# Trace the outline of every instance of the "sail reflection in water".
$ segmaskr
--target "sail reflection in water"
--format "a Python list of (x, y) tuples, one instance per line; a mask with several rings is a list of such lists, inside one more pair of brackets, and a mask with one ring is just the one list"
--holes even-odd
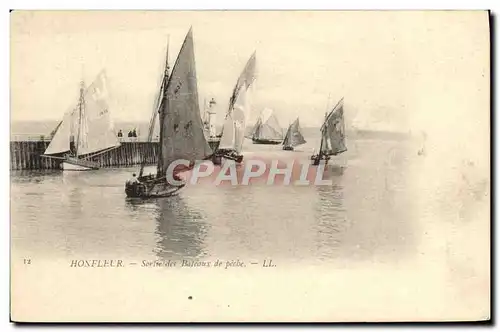
[(169, 260), (170, 259), (191, 259), (203, 257), (206, 253), (204, 249), (204, 241), (207, 231), (207, 226), (206, 221), (202, 214), (188, 206), (182, 197), (176, 196), (169, 199), (157, 200), (155, 203), (157, 209), (156, 214), (156, 228), (155, 233), (157, 237), (157, 246), (154, 250), (159, 259)]
[(348, 227), (350, 222), (346, 214), (344, 203), (345, 188), (344, 187), (344, 174), (345, 168), (334, 165), (328, 165), (322, 179), (333, 181), (331, 186), (315, 186), (319, 198), (315, 201), (316, 205), (316, 209), (317, 229), (315, 241), (318, 249), (317, 256), (321, 259), (332, 259), (332, 248), (337, 249), (341, 243), (341, 239)]

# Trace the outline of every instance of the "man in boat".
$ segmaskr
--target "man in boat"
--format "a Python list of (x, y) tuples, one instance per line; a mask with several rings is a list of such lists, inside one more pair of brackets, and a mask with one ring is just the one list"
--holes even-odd
[(135, 173), (134, 172), (132, 178), (127, 181), (127, 184), (137, 184), (141, 182), (137, 179), (137, 178)]
[(123, 138), (123, 134), (121, 128), (118, 132), (117, 137), (121, 138), (122, 136)]

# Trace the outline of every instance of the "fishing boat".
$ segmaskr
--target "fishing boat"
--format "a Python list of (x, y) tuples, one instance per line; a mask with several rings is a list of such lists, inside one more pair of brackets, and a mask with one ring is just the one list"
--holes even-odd
[(215, 122), (216, 112), (215, 107), (217, 103), (213, 97), (208, 104), (204, 102), (205, 109), (203, 119), (203, 125), (205, 136), (207, 139), (208, 143), (212, 150), (212, 151), (216, 151), (219, 146), (221, 137), (220, 135), (217, 135), (216, 130)]
[(248, 61), (237, 81), (230, 98), (228, 111), (226, 115), (222, 130), (219, 147), (214, 154), (213, 162), (218, 165), (223, 158), (241, 163), (243, 159), (242, 150), (246, 125), (249, 116), (250, 108), (248, 104), (247, 96), (248, 90), (256, 78), (255, 72), (256, 68), (256, 53), (254, 52)]
[(85, 171), (98, 169), (99, 165), (94, 160), (95, 157), (103, 153), (107, 152), (120, 146), (118, 139), (115, 134), (111, 120), (107, 100), (108, 94), (106, 72), (102, 70), (92, 84), (86, 89), (83, 80), (81, 83), (79, 100), (77, 106), (65, 113), (62, 120), (51, 134), (52, 138), (50, 143), (42, 157), (58, 159), (62, 160), (61, 167), (64, 171)]
[[(196, 161), (211, 158), (212, 153), (204, 134), (198, 98), (198, 92), (192, 28), (191, 27), (184, 40), (173, 68), (169, 76), (168, 53), (168, 44), (164, 71), (160, 87), (153, 110), (148, 135), (148, 140), (152, 139), (156, 115), (159, 114), (160, 137), (159, 155), (156, 174), (144, 175), (145, 158), (141, 164), (139, 175), (136, 181), (127, 181), (125, 187), (126, 197), (137, 198), (150, 198), (167, 197), (175, 194), (185, 186), (185, 181), (179, 176), (180, 172), (190, 169)], [(185, 160), (189, 161), (189, 165), (180, 165), (176, 168), (176, 161)]]
[(285, 137), (283, 141), (283, 150), (293, 151), (295, 147), (306, 143), (306, 141), (303, 136), (301, 132), (299, 121), (298, 117), (292, 124), (290, 124), (287, 130)]
[(283, 133), (277, 118), (274, 114), (273, 110), (267, 108), (262, 111), (255, 125), (252, 130), (251, 134), (246, 138), (251, 138), (254, 144), (264, 144), (277, 145), (283, 143)]
[(314, 154), (311, 158), (313, 165), (319, 165), (320, 161), (323, 160), (327, 163), (331, 157), (347, 151), (345, 143), (345, 126), (343, 110), (343, 97), (330, 112), (326, 114), (324, 122), (320, 129), (321, 133), (321, 141), (318, 154)]

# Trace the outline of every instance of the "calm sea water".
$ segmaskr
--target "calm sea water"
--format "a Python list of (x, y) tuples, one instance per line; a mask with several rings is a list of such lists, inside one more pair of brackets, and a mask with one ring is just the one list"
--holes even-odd
[[(261, 184), (246, 186), (216, 186), (206, 183), (187, 187), (176, 197), (144, 201), (127, 201), (124, 191), (124, 183), (138, 168), (103, 169), (91, 172), (11, 172), (11, 242), (13, 254), (47, 259), (56, 258), (87, 259), (103, 258), (148, 259), (190, 258), (253, 259), (271, 258), (276, 261), (299, 262), (306, 259), (309, 263), (340, 262), (347, 260), (398, 260), (414, 250), (411, 191), (407, 174), (418, 160), (417, 149), (413, 141), (372, 137), (368, 139), (357, 137), (348, 139), (348, 152), (332, 159), (324, 177), (332, 178), (333, 186), (268, 186)], [(307, 159), (320, 140), (315, 131), (308, 131), (305, 135), (308, 143), (293, 152), (282, 151), (280, 146), (253, 145), (249, 140), (245, 144), (245, 155), (269, 159)]]

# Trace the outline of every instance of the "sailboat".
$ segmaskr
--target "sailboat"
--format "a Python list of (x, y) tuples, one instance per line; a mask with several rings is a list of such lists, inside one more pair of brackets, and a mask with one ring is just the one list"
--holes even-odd
[[(138, 179), (134, 182), (126, 182), (125, 191), (128, 197), (146, 198), (165, 197), (175, 194), (186, 184), (177, 174), (191, 168), (196, 160), (211, 159), (212, 153), (204, 134), (198, 98), (198, 92), (192, 28), (191, 27), (184, 40), (173, 68), (169, 76), (168, 53), (168, 46), (164, 73), (150, 123), (148, 135), (148, 140), (151, 140), (157, 112), (159, 113), (160, 136), (160, 148), (156, 175), (143, 175), (144, 171), (145, 161), (142, 162)], [(191, 164), (180, 169), (174, 167), (179, 160), (188, 160)]]
[(283, 150), (286, 150), (293, 151), (295, 147), (306, 143), (306, 141), (301, 133), (299, 121), (298, 117), (292, 124), (290, 124), (287, 130), (283, 143)]
[(54, 130), (51, 141), (49, 145), (42, 156), (62, 160), (61, 167), (64, 170), (77, 171), (84, 171), (98, 169), (99, 165), (91, 160), (98, 155), (121, 146), (114, 132), (109, 112), (107, 100), (107, 78), (104, 70), (102, 70), (92, 84), (86, 89), (83, 81), (81, 81), (79, 102), (76, 107), (65, 113), (62, 120)]
[(249, 137), (247, 138), (251, 138), (254, 144), (268, 144), (275, 145), (283, 143), (283, 135), (282, 130), (276, 117), (272, 109), (264, 109), (261, 113)]
[(340, 154), (348, 150), (345, 144), (345, 126), (343, 110), (343, 103), (344, 99), (342, 98), (336, 105), (331, 112), (326, 114), (324, 122), (320, 129), (321, 133), (321, 141), (318, 154), (311, 156), (311, 159), (314, 165), (319, 165), (321, 160), (325, 160), (325, 164), (329, 162), (330, 157)]
[(239, 163), (244, 159), (241, 153), (244, 139), (244, 134), (250, 109), (247, 100), (247, 92), (256, 78), (256, 51), (251, 56), (239, 77), (233, 90), (232, 96), (230, 98), (228, 111), (226, 115), (222, 130), (221, 138), (219, 146), (214, 155), (213, 163), (217, 164), (223, 158), (235, 161)]

